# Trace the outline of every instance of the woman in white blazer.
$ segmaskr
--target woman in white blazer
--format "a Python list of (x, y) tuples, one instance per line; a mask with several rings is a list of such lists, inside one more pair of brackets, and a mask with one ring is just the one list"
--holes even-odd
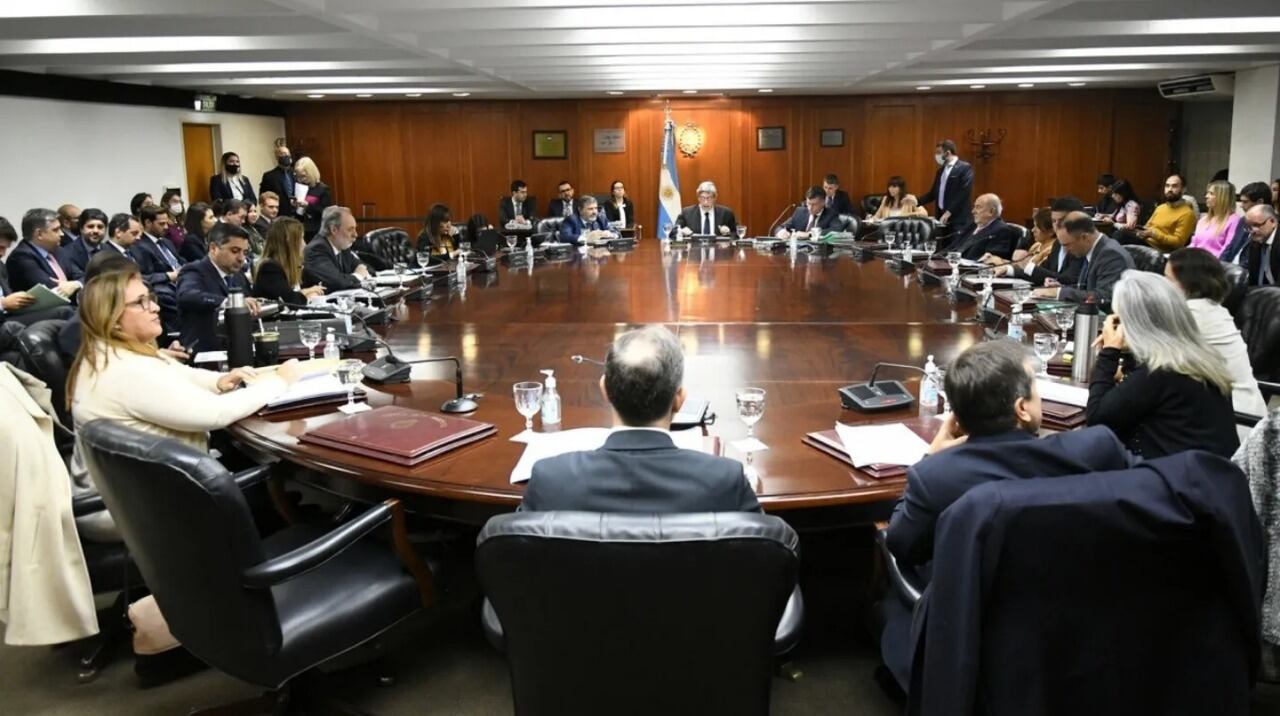
[(1220, 261), (1205, 249), (1187, 247), (1171, 252), (1166, 263), (1165, 275), (1187, 298), (1188, 306), (1206, 343), (1214, 348), (1221, 355), (1232, 378), (1232, 403), (1235, 411), (1261, 417), (1266, 415), (1266, 404), (1261, 394), (1250, 363), (1247, 348), (1231, 315), (1220, 303), (1231, 289)]

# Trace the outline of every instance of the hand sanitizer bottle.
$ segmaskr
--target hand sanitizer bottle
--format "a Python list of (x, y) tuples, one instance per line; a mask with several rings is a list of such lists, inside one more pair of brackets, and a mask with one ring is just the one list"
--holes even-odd
[(928, 355), (927, 361), (924, 367), (925, 376), (921, 383), (920, 396), (919, 402), (922, 407), (937, 407), (939, 400), (939, 389), (937, 379), (937, 367), (934, 362), (933, 355)]
[(547, 376), (544, 385), (541, 409), (541, 420), (544, 425), (558, 425), (561, 421), (561, 402), (556, 387), (556, 380), (553, 374), (554, 370), (541, 370), (540, 372)]
[(333, 328), (329, 328), (327, 331), (323, 353), (324, 360), (336, 360), (340, 359), (340, 348)]

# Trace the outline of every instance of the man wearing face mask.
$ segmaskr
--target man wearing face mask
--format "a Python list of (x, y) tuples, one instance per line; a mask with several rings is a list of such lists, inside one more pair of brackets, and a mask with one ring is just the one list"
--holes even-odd
[(937, 143), (934, 156), (936, 162), (940, 167), (929, 191), (917, 199), (920, 206), (933, 202), (936, 206), (935, 215), (941, 223), (952, 225), (952, 236), (962, 236), (971, 219), (972, 192), (974, 181), (974, 174), (972, 165), (958, 158), (954, 141), (946, 139)]
[(223, 169), (222, 173), (211, 177), (209, 185), (209, 195), (213, 201), (227, 201), (232, 199), (252, 201), (256, 203), (256, 197), (250, 181), (242, 175), (240, 158), (235, 152), (225, 152), (221, 158)]
[[(275, 194), (279, 203), (281, 197), (288, 199), (294, 197), (295, 180), (292, 172), (293, 158), (289, 147), (283, 143), (283, 140), (278, 140), (274, 151), (276, 166), (263, 174), (259, 188), (259, 194), (264, 195), (269, 192)], [(264, 214), (267, 207), (263, 206)], [(271, 221), (276, 217), (271, 215)], [(262, 200), (265, 204), (265, 196)]]

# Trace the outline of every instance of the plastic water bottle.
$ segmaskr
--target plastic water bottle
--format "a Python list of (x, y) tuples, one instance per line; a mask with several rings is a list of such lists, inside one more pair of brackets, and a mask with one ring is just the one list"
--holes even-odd
[(545, 381), (541, 407), (541, 420), (544, 425), (558, 425), (561, 421), (561, 402), (556, 387), (556, 381), (553, 370), (541, 370), (540, 372), (547, 376)]
[(934, 355), (928, 355), (926, 363), (924, 367), (925, 375), (921, 385), (919, 402), (921, 406), (928, 407), (937, 407), (939, 400), (939, 388), (937, 378), (937, 367), (934, 361)]
[(1023, 325), (1025, 319), (1023, 313), (1019, 312), (1012, 312), (1008, 319), (1008, 335), (1009, 339), (1020, 342), (1024, 339), (1025, 333)]
[(340, 348), (333, 328), (328, 328), (325, 340), (325, 346), (323, 352), (323, 358), (326, 360), (336, 360), (340, 359)]
[(457, 261), (456, 268), (456, 279), (459, 286), (465, 286), (467, 275), (467, 268), (465, 260), (460, 256)]
[(526, 242), (526, 256), (529, 267), (532, 267), (534, 262), (534, 247), (531, 235)]

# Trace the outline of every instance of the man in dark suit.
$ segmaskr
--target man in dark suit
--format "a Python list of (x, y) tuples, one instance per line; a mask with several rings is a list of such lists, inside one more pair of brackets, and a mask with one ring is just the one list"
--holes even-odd
[(1280, 284), (1280, 251), (1275, 247), (1278, 222), (1276, 209), (1269, 204), (1260, 204), (1251, 208), (1244, 218), (1248, 225), (1251, 239), (1248, 246), (1241, 251), (1247, 255), (1242, 264), (1246, 268), (1249, 286), (1271, 286)]
[(175, 285), (183, 262), (178, 256), (179, 251), (167, 237), (171, 219), (167, 211), (159, 206), (145, 206), (140, 209), (139, 216), (142, 228), (142, 237), (129, 249), (142, 272), (144, 281), (151, 287), (164, 284)]
[(971, 213), (973, 220), (964, 233), (958, 235), (951, 246), (947, 248), (948, 252), (959, 251), (964, 259), (978, 260), (988, 256), (995, 257), (1008, 261), (1017, 247), (1019, 240), (1023, 235), (1017, 228), (1004, 222), (1002, 218), (1002, 203), (998, 196), (991, 194), (983, 194), (975, 201)]
[(500, 226), (505, 227), (513, 221), (519, 225), (526, 226), (530, 224), (537, 218), (536, 211), (536, 200), (529, 197), (527, 184), (521, 180), (514, 180), (511, 185), (511, 195), (500, 201), (498, 212)]
[(59, 219), (61, 226), (61, 239), (60, 246), (64, 247), (70, 244), (77, 239), (79, 235), (77, 229), (81, 212), (80, 208), (73, 204), (67, 204), (60, 206), (57, 210)]
[(1085, 301), (1091, 295), (1104, 307), (1110, 303), (1115, 285), (1125, 270), (1134, 268), (1134, 262), (1129, 253), (1115, 240), (1102, 235), (1095, 229), (1091, 216), (1083, 212), (1073, 212), (1065, 218), (1059, 241), (1070, 254), (1083, 259), (1081, 274), (1075, 285), (1036, 289), (1034, 296), (1040, 298), (1048, 298), (1079, 303)]
[(59, 254), (64, 269), (72, 280), (83, 281), (88, 262), (99, 250), (106, 235), (108, 218), (105, 213), (97, 209), (89, 208), (80, 213), (77, 236), (71, 243), (61, 247)]
[[(1036, 360), (1020, 345), (1005, 341), (990, 341), (969, 348), (951, 363), (944, 380), (952, 412), (929, 448), (929, 455), (908, 470), (906, 490), (895, 507), (886, 536), (887, 547), (910, 578), (923, 587), (927, 581), (927, 566), (933, 555), (934, 532), (940, 515), (970, 489), (990, 481), (1064, 476), (1128, 468), (1133, 460), (1110, 429), (1089, 428), (1035, 439), (1041, 420), (1041, 401), (1036, 388)], [(885, 626), (881, 638), (882, 656), (899, 685), (910, 684), (911, 616), (900, 595), (890, 593), (879, 606)]]
[(270, 192), (276, 195), (278, 212), (278, 203), (283, 197), (287, 200), (294, 197), (295, 181), (292, 170), (293, 159), (289, 147), (282, 143), (278, 143), (274, 150), (277, 166), (269, 170), (262, 175), (259, 188), (259, 196)]
[(319, 233), (307, 246), (304, 252), (303, 269), (303, 285), (319, 283), (329, 292), (361, 287), (362, 280), (369, 277), (369, 271), (351, 249), (357, 237), (357, 224), (349, 209), (341, 206), (329, 206), (322, 214)]
[[(5, 264), (0, 261), (0, 324), (14, 322), (22, 326), (28, 326), (41, 321), (51, 319), (66, 320), (75, 316), (75, 310), (69, 306), (61, 306), (38, 311), (22, 311), (36, 299), (27, 291), (15, 291), (11, 290)], [(12, 340), (20, 331), (0, 330), (0, 353), (6, 353), (13, 349)]]
[(778, 238), (788, 238), (793, 232), (802, 232), (813, 238), (815, 233), (824, 233), (835, 230), (839, 222), (838, 212), (827, 203), (827, 196), (822, 187), (814, 186), (807, 191), (805, 206), (798, 208), (793, 216), (778, 229), (777, 234)]
[(919, 197), (919, 206), (935, 202), (935, 215), (944, 224), (950, 223), (956, 236), (962, 235), (970, 220), (971, 197), (974, 180), (974, 174), (972, 166), (958, 157), (955, 143), (948, 138), (937, 143), (935, 153), (935, 160), (940, 166), (930, 189), (927, 193)]
[(595, 197), (588, 195), (578, 199), (578, 210), (572, 214), (561, 223), (558, 237), (561, 242), (568, 243), (576, 246), (587, 240), (598, 237), (618, 237), (617, 233), (610, 227), (607, 219), (601, 212)]
[(1039, 264), (1029, 260), (1022, 263), (1010, 263), (998, 268), (996, 274), (1025, 279), (1037, 286), (1046, 286), (1051, 279), (1058, 285), (1072, 286), (1078, 284), (1084, 264), (1083, 259), (1067, 252), (1062, 243), (1065, 237), (1070, 242), (1063, 225), (1067, 215), (1073, 212), (1082, 212), (1085, 208), (1080, 200), (1072, 196), (1056, 198), (1050, 204), (1050, 216), (1056, 239), (1048, 257)]
[(697, 188), (698, 204), (684, 208), (678, 217), (673, 231), (683, 235), (713, 235), (730, 236), (737, 231), (737, 222), (732, 210), (716, 203), (718, 192), (714, 183), (709, 181), (703, 181)]
[(58, 215), (50, 209), (36, 208), (24, 213), (21, 225), (23, 239), (7, 255), (6, 261), (11, 289), (15, 291), (26, 291), (37, 285), (43, 285), (69, 299), (81, 288), (80, 282), (71, 279), (62, 267), (57, 256), (62, 236)]
[(739, 462), (695, 451), (676, 448), (668, 431), (671, 419), (684, 402), (682, 349), (679, 340), (663, 326), (649, 326), (619, 335), (608, 354), (600, 388), (613, 410), (613, 431), (600, 449), (568, 453), (536, 462), (520, 508), (529, 511), (574, 510), (599, 512), (666, 513), (761, 510)]
[(558, 196), (549, 203), (547, 217), (562, 217), (567, 219), (575, 213), (575, 190), (572, 184), (568, 180), (564, 180), (559, 183), (557, 188)]
[[(1246, 249), (1249, 243), (1251, 234), (1247, 221), (1242, 219), (1238, 222), (1236, 231), (1232, 238), (1224, 247), (1218, 258), (1225, 263), (1231, 263), (1243, 265), (1247, 259), (1247, 253)], [(1271, 194), (1270, 187), (1264, 182), (1253, 182), (1246, 185), (1241, 189), (1239, 197), (1240, 208), (1246, 215), (1255, 205), (1271, 203)]]
[(833, 210), (837, 217), (842, 214), (854, 216), (861, 216), (859, 211), (852, 202), (848, 194), (840, 188), (839, 177), (835, 174), (827, 174), (824, 179), (822, 187), (824, 192), (827, 207)]
[[(218, 314), (225, 303), (230, 289), (238, 288), (248, 297), (251, 289), (249, 280), (243, 272), (249, 247), (249, 235), (242, 227), (220, 223), (207, 236), (209, 252), (205, 259), (185, 265), (178, 276), (177, 301), (179, 307), (182, 345), (197, 350), (222, 350), (224, 342), (217, 332)], [(245, 302), (251, 313), (256, 314), (259, 309), (256, 299), (246, 297)]]

